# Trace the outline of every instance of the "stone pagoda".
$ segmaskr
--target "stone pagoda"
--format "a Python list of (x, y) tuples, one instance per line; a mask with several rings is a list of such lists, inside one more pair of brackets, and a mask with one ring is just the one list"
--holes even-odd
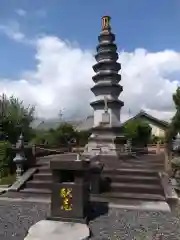
[(119, 83), (121, 79), (121, 75), (118, 73), (121, 68), (121, 64), (117, 62), (118, 58), (117, 47), (115, 43), (115, 35), (111, 32), (110, 19), (109, 15), (102, 17), (102, 30), (98, 38), (99, 42), (98, 46), (96, 47), (97, 51), (95, 58), (97, 62), (93, 67), (94, 72), (96, 73), (92, 78), (95, 84), (91, 89), (91, 90), (95, 96), (95, 100), (92, 102), (90, 104), (94, 111), (94, 123), (89, 141), (85, 148), (85, 153), (92, 155), (99, 154), (99, 153), (107, 155), (118, 155), (118, 153), (123, 151), (124, 145), (124, 138), (121, 133), (120, 122), (120, 111), (124, 103), (118, 99), (120, 94), (123, 90), (122, 86)]

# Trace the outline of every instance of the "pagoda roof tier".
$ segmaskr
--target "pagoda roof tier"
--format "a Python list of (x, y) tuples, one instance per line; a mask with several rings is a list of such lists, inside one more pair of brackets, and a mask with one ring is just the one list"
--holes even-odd
[[(119, 109), (124, 106), (124, 102), (118, 99), (119, 100), (107, 99), (107, 104), (108, 108), (119, 108)], [(97, 100), (90, 103), (91, 107), (94, 109), (98, 109), (100, 107), (104, 107), (104, 99), (100, 100), (102, 99), (98, 100)]]
[(105, 82), (106, 83), (100, 82), (102, 83), (99, 83), (92, 87), (91, 90), (95, 95), (99, 95), (99, 90), (102, 90), (102, 93), (105, 94), (109, 94), (109, 93), (113, 95), (119, 96), (119, 94), (123, 91), (123, 87), (120, 85), (115, 83)]
[(97, 53), (102, 52), (110, 51), (115, 52), (117, 51), (117, 47), (116, 44), (107, 42), (102, 42), (98, 44), (96, 48), (97, 52)]
[(121, 79), (121, 75), (119, 75), (116, 71), (108, 70), (101, 70), (101, 71), (97, 73), (97, 74), (92, 77), (92, 80), (96, 83), (101, 80), (101, 81), (105, 80), (103, 81), (109, 80), (115, 83), (118, 83)]
[(100, 52), (95, 55), (95, 58), (97, 62), (103, 61), (105, 59), (110, 59), (116, 61), (118, 60), (118, 53), (117, 52), (113, 52), (110, 50), (108, 50), (104, 52)]
[(99, 62), (94, 65), (93, 64), (93, 68), (94, 72), (100, 72), (102, 70), (108, 70), (112, 71), (110, 70), (117, 72), (118, 74), (118, 72), (121, 68), (121, 67), (120, 63), (114, 61), (109, 59), (104, 59), (104, 61)]
[(98, 37), (99, 42), (102, 42), (106, 41), (110, 43), (113, 43), (115, 40), (115, 36), (112, 32), (108, 32), (102, 31), (100, 35)]

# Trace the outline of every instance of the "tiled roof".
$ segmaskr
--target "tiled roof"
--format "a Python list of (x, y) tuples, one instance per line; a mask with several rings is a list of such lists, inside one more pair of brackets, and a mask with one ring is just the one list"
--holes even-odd
[[(65, 122), (61, 120), (57, 120), (51, 119), (53, 120), (44, 120), (39, 123), (41, 124), (39, 124), (34, 128), (37, 129), (42, 130), (57, 129), (55, 128), (59, 127), (60, 123), (61, 124)], [(68, 121), (66, 122), (70, 124), (71, 124), (75, 129), (80, 122), (81, 121)]]
[(85, 120), (80, 123), (79, 124), (76, 128), (77, 131), (85, 131), (91, 129), (93, 126), (94, 121), (94, 117), (92, 116), (88, 116)]
[(169, 124), (167, 121), (161, 120), (157, 118), (156, 118), (153, 116), (142, 110), (138, 113), (138, 114), (124, 122), (122, 125), (126, 124), (128, 121), (137, 119), (143, 117), (148, 119), (154, 122), (155, 122), (160, 125), (166, 128), (167, 126), (168, 128)]

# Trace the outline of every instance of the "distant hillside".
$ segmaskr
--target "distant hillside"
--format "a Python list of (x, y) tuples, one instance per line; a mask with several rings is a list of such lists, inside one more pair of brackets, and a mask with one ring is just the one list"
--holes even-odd
[(32, 126), (34, 129), (43, 130), (55, 129), (61, 124), (65, 122), (69, 123), (70, 124), (75, 128), (82, 122), (80, 121), (66, 121), (59, 119), (39, 119), (35, 120), (32, 124)]
[[(56, 129), (61, 123), (66, 122), (67, 122), (73, 125), (75, 129), (76, 129), (79, 131), (85, 131), (90, 129), (93, 127), (94, 119), (93, 115), (91, 115), (86, 118), (81, 120), (70, 120), (64, 121), (66, 120), (55, 118), (57, 119), (38, 119), (33, 122), (32, 126), (34, 129), (45, 130), (52, 129)], [(168, 125), (168, 121), (165, 121), (155, 117), (141, 110), (141, 111), (134, 116), (127, 119), (121, 122), (121, 124), (123, 124), (131, 119), (137, 118), (141, 116), (141, 115), (147, 117), (145, 118), (149, 118), (151, 120), (153, 119), (161, 123), (162, 124)]]

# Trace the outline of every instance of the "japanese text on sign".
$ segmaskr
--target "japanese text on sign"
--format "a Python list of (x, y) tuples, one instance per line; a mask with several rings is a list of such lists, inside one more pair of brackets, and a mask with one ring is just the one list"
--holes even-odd
[(72, 197), (72, 189), (70, 188), (62, 188), (60, 191), (60, 195), (63, 199), (61, 209), (67, 211), (71, 211), (72, 209), (72, 205), (70, 201), (71, 201)]

